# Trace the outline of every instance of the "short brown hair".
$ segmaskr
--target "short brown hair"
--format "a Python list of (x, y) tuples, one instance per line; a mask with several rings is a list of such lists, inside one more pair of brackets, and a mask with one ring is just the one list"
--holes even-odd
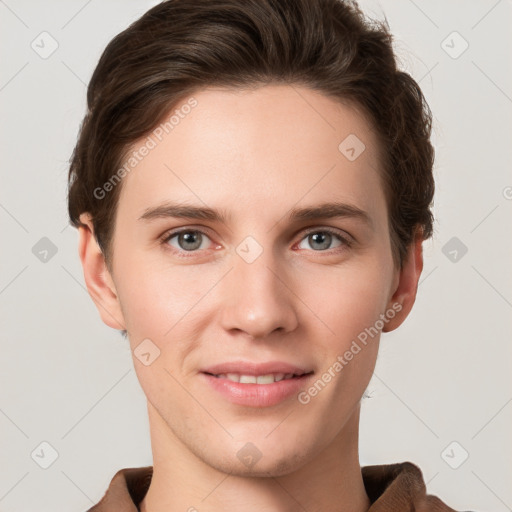
[(408, 248), (419, 232), (425, 240), (432, 235), (434, 219), (431, 210), (434, 192), (433, 166), (434, 152), (430, 139), (432, 115), (419, 86), (409, 74), (398, 70), (387, 22), (368, 20), (355, 3), (337, 0), (167, 0), (152, 8), (110, 42), (104, 51), (89, 83), (87, 97), (88, 108), (70, 161), (68, 203), (70, 221), (76, 227), (80, 226), (79, 215), (85, 211), (91, 214), (96, 238), (110, 269), (112, 262), (112, 241), (121, 183), (100, 199), (94, 191), (103, 186), (121, 166), (129, 146), (153, 130), (172, 107), (185, 96), (208, 86), (244, 88), (273, 83), (302, 85), (344, 102), (350, 102), (364, 110), (376, 130), (383, 155), (381, 169), (387, 203), (391, 243), (395, 265), (401, 267)]

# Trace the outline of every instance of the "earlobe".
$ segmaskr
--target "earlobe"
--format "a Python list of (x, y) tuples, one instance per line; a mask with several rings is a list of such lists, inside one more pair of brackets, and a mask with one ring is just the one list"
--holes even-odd
[(388, 304), (388, 308), (398, 312), (388, 322), (383, 328), (383, 332), (391, 332), (402, 324), (409, 314), (415, 302), (419, 280), (423, 267), (423, 251), (422, 246), (423, 238), (420, 232), (409, 247), (406, 259), (398, 275), (398, 284)]
[(126, 329), (123, 316), (114, 283), (106, 264), (104, 256), (94, 236), (94, 228), (92, 223), (90, 214), (83, 212), (80, 216), (80, 221), (86, 226), (79, 226), (78, 231), (79, 238), (78, 245), (78, 250), (83, 269), (85, 282), (89, 293), (97, 308), (103, 322), (107, 325), (118, 330), (122, 330)]

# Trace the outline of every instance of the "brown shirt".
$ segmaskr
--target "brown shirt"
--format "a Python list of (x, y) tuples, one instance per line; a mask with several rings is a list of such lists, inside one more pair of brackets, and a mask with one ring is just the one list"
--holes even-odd
[[(375, 465), (362, 467), (362, 476), (366, 491), (371, 503), (371, 507), (368, 512), (457, 512), (435, 496), (426, 494), (426, 488), (421, 471), (417, 466), (409, 462), (384, 465)], [(99, 503), (92, 507), (86, 512), (139, 512), (138, 506), (144, 497), (150, 485), (152, 474), (152, 466), (137, 468), (127, 468), (119, 470), (113, 478), (104, 496)]]

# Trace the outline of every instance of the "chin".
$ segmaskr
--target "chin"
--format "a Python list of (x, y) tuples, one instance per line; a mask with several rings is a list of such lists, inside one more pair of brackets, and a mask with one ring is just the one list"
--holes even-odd
[(296, 453), (284, 454), (277, 456), (272, 453), (262, 456), (257, 462), (250, 466), (245, 467), (236, 455), (234, 459), (226, 460), (223, 457), (221, 461), (214, 456), (203, 459), (205, 463), (224, 473), (229, 474), (233, 476), (257, 478), (281, 477), (294, 472), (302, 467), (307, 461), (306, 455), (297, 455)]

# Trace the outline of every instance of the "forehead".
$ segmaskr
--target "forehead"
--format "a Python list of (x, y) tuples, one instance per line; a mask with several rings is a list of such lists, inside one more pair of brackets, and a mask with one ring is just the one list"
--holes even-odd
[[(210, 88), (199, 91), (174, 106), (154, 131), (129, 148), (128, 158), (145, 146), (150, 147), (125, 176), (118, 209), (135, 220), (149, 207), (170, 199), (240, 210), (240, 214), (247, 215), (249, 207), (260, 208), (260, 215), (267, 213), (277, 214), (279, 210), (303, 203), (343, 200), (354, 203), (376, 215), (384, 200), (380, 177), (377, 138), (366, 118), (358, 109), (303, 87), (286, 85), (268, 85), (253, 89), (228, 89)], [(261, 204), (266, 204), (266, 212), (261, 211)]]

